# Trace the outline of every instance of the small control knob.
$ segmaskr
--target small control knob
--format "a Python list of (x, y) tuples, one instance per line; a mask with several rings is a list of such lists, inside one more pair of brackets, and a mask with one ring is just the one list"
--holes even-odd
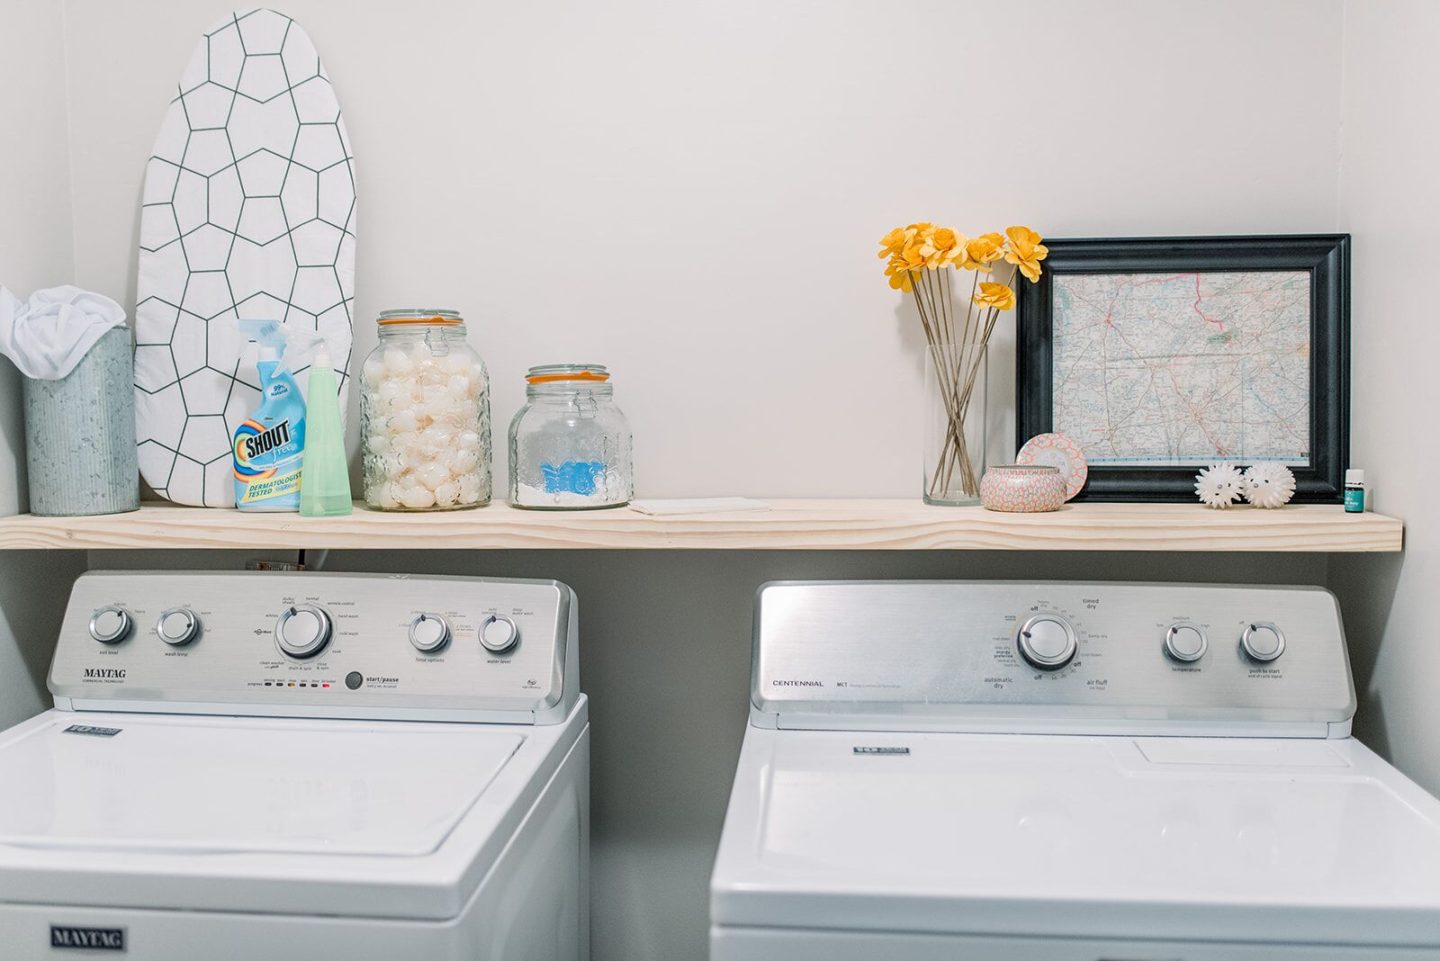
[(108, 606), (99, 609), (92, 616), (89, 622), (89, 632), (93, 639), (101, 643), (109, 645), (118, 644), (129, 635), (133, 627), (133, 619), (127, 610), (118, 606)]
[(1271, 662), (1279, 658), (1285, 651), (1285, 639), (1283, 634), (1275, 624), (1267, 622), (1257, 622), (1248, 625), (1242, 633), (1241, 645), (1246, 655), (1252, 660), (1263, 663)]
[(442, 649), (451, 638), (450, 626), (444, 617), (436, 614), (422, 613), (412, 620), (409, 629), (409, 640), (415, 649), (423, 653), (433, 653)]
[(1185, 663), (1193, 663), (1204, 657), (1208, 648), (1208, 642), (1205, 632), (1197, 625), (1182, 622), (1171, 625), (1165, 634), (1165, 651), (1172, 659)]
[(1023, 658), (1033, 666), (1041, 670), (1052, 671), (1062, 668), (1073, 659), (1078, 650), (1075, 632), (1067, 620), (1059, 614), (1046, 613), (1033, 616), (1023, 623), (1017, 635), (1017, 646)]
[(479, 634), (480, 642), (485, 649), (498, 654), (508, 652), (519, 641), (519, 630), (512, 619), (498, 614), (488, 614), (482, 622)]
[(310, 604), (296, 604), (281, 612), (275, 628), (276, 645), (282, 653), (292, 658), (303, 659), (313, 657), (322, 651), (330, 640), (332, 629), (330, 616), (322, 607)]
[(162, 613), (156, 623), (156, 633), (167, 644), (178, 647), (184, 646), (195, 640), (199, 633), (200, 625), (198, 617), (188, 608), (181, 607), (167, 610)]

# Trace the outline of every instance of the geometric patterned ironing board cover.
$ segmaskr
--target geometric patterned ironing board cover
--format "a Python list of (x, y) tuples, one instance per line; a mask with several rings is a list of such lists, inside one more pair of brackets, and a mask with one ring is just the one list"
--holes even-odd
[[(137, 282), (135, 379), (138, 454), (142, 477), (160, 496), (185, 505), (233, 507), (232, 433), (258, 406), (260, 395), (254, 355), (236, 326), (239, 319), (273, 319), (326, 338), (339, 381), (343, 412), (352, 349), (356, 211), (353, 156), (335, 92), (311, 40), (293, 19), (265, 9), (233, 13), (203, 37), (186, 69), (160, 128), (144, 181)], [(308, 368), (302, 359), (295, 372), (302, 391), (308, 386)]]

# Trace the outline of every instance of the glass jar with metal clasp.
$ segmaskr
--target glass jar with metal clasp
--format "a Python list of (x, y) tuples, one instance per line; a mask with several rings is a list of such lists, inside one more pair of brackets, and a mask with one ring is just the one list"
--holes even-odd
[(363, 364), (361, 401), (363, 478), (365, 503), (373, 509), (400, 511), (450, 510), (485, 505), (491, 498), (491, 424), (488, 371), (481, 357), (468, 343), (464, 321), (458, 313), (446, 310), (408, 309), (383, 312), (377, 321), (378, 344)]
[(511, 422), (509, 436), (510, 474), (510, 503), (519, 508), (567, 510), (618, 507), (631, 501), (634, 492), (632, 436), (628, 421), (614, 401), (609, 371), (603, 366), (587, 364), (558, 364), (532, 367), (527, 374), (526, 402)]

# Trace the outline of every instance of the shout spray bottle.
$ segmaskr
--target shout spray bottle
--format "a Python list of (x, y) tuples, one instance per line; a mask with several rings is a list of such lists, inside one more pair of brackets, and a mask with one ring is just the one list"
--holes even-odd
[(281, 323), (271, 320), (242, 320), (239, 327), (257, 346), (259, 358), (256, 362), (262, 398), (260, 405), (235, 431), (232, 440), (236, 507), (243, 511), (294, 512), (300, 507), (301, 472), (306, 432), (306, 403), (284, 358), (287, 335)]

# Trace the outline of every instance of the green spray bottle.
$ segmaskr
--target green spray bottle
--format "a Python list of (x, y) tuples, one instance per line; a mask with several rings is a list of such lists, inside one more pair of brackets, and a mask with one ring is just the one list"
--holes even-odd
[(302, 462), (299, 504), (299, 514), (308, 517), (348, 516), (353, 510), (344, 442), (344, 435), (338, 396), (339, 388), (326, 343), (319, 337), (310, 366), (306, 400), (307, 414), (307, 433)]

